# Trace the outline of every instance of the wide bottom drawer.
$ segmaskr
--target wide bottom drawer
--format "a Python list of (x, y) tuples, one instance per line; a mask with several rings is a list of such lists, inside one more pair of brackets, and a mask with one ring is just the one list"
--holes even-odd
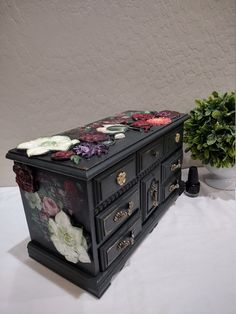
[(141, 232), (142, 227), (141, 220), (140, 211), (138, 211), (121, 229), (110, 239), (100, 248), (100, 252), (101, 270), (103, 271), (109, 266), (120, 256), (124, 254), (128, 251), (130, 247), (134, 245), (136, 236)]

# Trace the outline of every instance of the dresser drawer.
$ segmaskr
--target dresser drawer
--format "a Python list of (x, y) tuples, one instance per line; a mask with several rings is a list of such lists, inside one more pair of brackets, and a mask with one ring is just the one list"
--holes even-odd
[(181, 179), (181, 171), (179, 171), (176, 173), (162, 185), (162, 192), (163, 196), (162, 199), (164, 200), (168, 198), (171, 194), (176, 192), (179, 188), (181, 186), (179, 186)]
[(182, 167), (183, 155), (182, 149), (180, 149), (173, 155), (172, 155), (166, 160), (162, 163), (162, 182), (163, 182), (175, 173), (179, 171), (181, 168)]
[(110, 168), (102, 174), (97, 176), (94, 180), (95, 188), (95, 197), (96, 203), (103, 201), (116, 192), (136, 177), (136, 164), (135, 155), (132, 156), (117, 164)]
[(157, 139), (157, 140), (146, 146), (138, 152), (138, 157), (139, 171), (141, 171), (147, 168), (157, 161), (162, 159), (163, 153), (163, 137)]
[(137, 185), (122, 196), (110, 206), (103, 212), (97, 215), (96, 219), (97, 233), (99, 241), (101, 241), (105, 238), (109, 236), (116, 230), (126, 221), (131, 217), (140, 206), (139, 193), (139, 189)]
[(164, 136), (164, 152), (166, 157), (176, 150), (182, 147), (183, 137), (183, 126), (179, 126), (181, 127), (176, 128)]
[(141, 231), (142, 227), (141, 221), (140, 212), (136, 212), (136, 213), (132, 219), (126, 222), (126, 224), (109, 240), (100, 248), (100, 254), (101, 268), (103, 272), (108, 266), (109, 266), (120, 256), (125, 254), (133, 245), (137, 236)]

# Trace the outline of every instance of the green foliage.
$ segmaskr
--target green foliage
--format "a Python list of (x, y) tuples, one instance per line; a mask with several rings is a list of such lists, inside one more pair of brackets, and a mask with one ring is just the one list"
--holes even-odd
[(235, 155), (236, 157), (235, 148), (235, 92), (227, 93), (220, 95), (216, 92), (214, 92), (207, 98), (209, 99), (196, 100), (196, 107), (190, 111), (189, 118), (184, 125), (184, 141), (186, 144), (186, 151), (191, 151), (191, 157), (194, 159), (199, 159), (205, 164), (209, 164), (215, 167), (232, 167), (235, 163)]
[(73, 161), (77, 166), (80, 162), (81, 160), (81, 157), (76, 155), (72, 155), (70, 158), (72, 162)]

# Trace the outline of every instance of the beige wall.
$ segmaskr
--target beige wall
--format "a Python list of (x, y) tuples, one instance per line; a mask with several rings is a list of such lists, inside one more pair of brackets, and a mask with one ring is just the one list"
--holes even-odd
[(52, 0), (0, 0), (0, 145), (0, 185), (4, 186), (15, 185), (12, 170), (12, 162), (5, 160), (4, 156), (8, 149), (23, 141), (75, 127), (121, 110), (130, 109), (155, 109), (170, 108), (184, 112), (193, 107), (193, 98), (206, 96), (213, 90), (225, 91), (235, 89), (235, 0), (229, 0), (122, 0), (105, 1), (101, 0), (88, 1)]

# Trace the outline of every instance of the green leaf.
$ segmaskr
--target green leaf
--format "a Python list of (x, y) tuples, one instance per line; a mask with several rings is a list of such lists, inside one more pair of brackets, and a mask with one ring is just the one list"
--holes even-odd
[(219, 119), (221, 116), (221, 112), (218, 110), (216, 110), (212, 112), (212, 117), (215, 119)]
[(209, 157), (209, 150), (204, 150), (204, 156), (207, 160)]
[(216, 99), (218, 97), (218, 93), (215, 91), (213, 91), (212, 94)]
[(73, 157), (72, 155), (70, 159), (77, 165), (80, 163), (81, 159), (81, 157), (77, 155), (73, 155)]

